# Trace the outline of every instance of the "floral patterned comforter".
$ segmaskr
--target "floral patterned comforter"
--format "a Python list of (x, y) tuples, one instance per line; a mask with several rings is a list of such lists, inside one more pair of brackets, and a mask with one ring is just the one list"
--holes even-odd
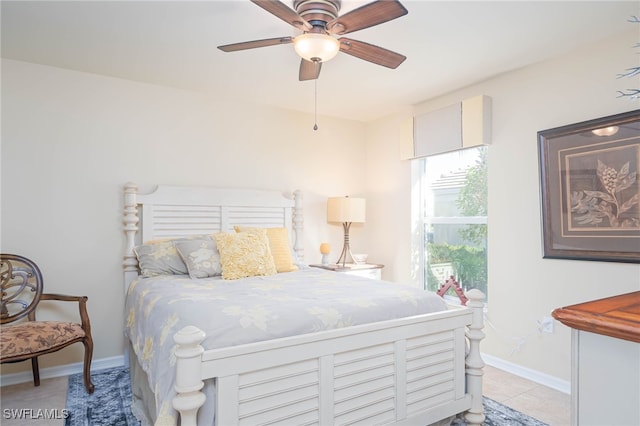
[(207, 333), (203, 346), (207, 350), (344, 327), (445, 310), (446, 306), (441, 298), (432, 293), (410, 286), (307, 267), (295, 272), (225, 281), (219, 278), (191, 279), (187, 276), (173, 275), (139, 279), (131, 283), (126, 300), (127, 321), (125, 330), (140, 365), (147, 374), (150, 386), (156, 397), (156, 424), (175, 424), (176, 413), (171, 406), (174, 390), (175, 363), (173, 335), (186, 325), (194, 325)]

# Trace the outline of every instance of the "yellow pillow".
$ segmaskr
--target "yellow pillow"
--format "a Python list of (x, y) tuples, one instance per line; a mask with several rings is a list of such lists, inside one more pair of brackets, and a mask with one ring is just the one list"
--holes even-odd
[(252, 276), (273, 275), (277, 273), (270, 251), (268, 240), (265, 232), (262, 236), (254, 233), (240, 232), (242, 233), (221, 233), (213, 235), (219, 252), (223, 279), (233, 280)]
[(234, 228), (236, 232), (261, 233), (265, 231), (269, 242), (269, 245), (273, 259), (277, 272), (286, 272), (297, 271), (298, 267), (294, 264), (293, 257), (291, 253), (289, 238), (287, 228), (269, 228), (247, 227), (235, 225)]

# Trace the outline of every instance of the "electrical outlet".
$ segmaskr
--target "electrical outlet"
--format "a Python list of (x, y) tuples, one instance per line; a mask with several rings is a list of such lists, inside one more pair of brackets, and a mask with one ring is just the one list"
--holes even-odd
[(542, 318), (542, 319), (539, 323), (539, 328), (542, 333), (553, 333), (554, 331), (554, 320), (552, 317), (546, 316)]

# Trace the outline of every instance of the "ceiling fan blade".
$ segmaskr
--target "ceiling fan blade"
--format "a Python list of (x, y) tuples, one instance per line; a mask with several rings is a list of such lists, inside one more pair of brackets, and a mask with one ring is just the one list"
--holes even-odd
[(408, 10), (397, 0), (378, 0), (353, 10), (327, 23), (326, 28), (329, 33), (339, 35), (345, 34), (380, 24), (397, 18), (407, 14)]
[(313, 80), (318, 78), (321, 70), (322, 64), (321, 62), (316, 62), (308, 61), (304, 59), (301, 59), (300, 67), (299, 72), (299, 81)]
[(340, 38), (340, 51), (364, 60), (393, 69), (397, 68), (406, 58), (406, 56), (397, 53), (377, 46), (360, 41), (346, 38)]
[(299, 29), (304, 31), (308, 31), (312, 29), (312, 25), (308, 23), (305, 19), (300, 16), (293, 10), (279, 0), (251, 0), (252, 2), (261, 7), (270, 13)]
[(237, 43), (220, 46), (217, 47), (224, 52), (232, 52), (242, 50), (264, 47), (282, 44), (288, 44), (293, 42), (293, 37), (280, 37), (276, 38), (257, 40)]

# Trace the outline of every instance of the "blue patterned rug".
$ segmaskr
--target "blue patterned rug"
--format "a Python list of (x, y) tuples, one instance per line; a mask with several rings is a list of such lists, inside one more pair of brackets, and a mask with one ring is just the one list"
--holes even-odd
[[(64, 426), (139, 426), (140, 422), (131, 414), (131, 394), (129, 378), (129, 370), (123, 367), (92, 372), (92, 380), (95, 386), (95, 392), (90, 395), (86, 393), (81, 373), (69, 376), (69, 381), (66, 408), (70, 414)], [(486, 419), (483, 425), (490, 426), (549, 426), (533, 418), (485, 397), (484, 402)], [(453, 425), (463, 426), (465, 423), (454, 420)]]
[(65, 426), (139, 426), (140, 422), (135, 418), (131, 411), (131, 403), (132, 399), (129, 376), (129, 370), (121, 367), (92, 372), (91, 378), (95, 386), (94, 394), (88, 394), (85, 389), (81, 373), (69, 376), (66, 408), (69, 414), (65, 422)]
[[(486, 417), (483, 426), (549, 426), (547, 424), (486, 397), (483, 397), (483, 403)], [(466, 426), (465, 422), (456, 418), (451, 425), (454, 426)]]

